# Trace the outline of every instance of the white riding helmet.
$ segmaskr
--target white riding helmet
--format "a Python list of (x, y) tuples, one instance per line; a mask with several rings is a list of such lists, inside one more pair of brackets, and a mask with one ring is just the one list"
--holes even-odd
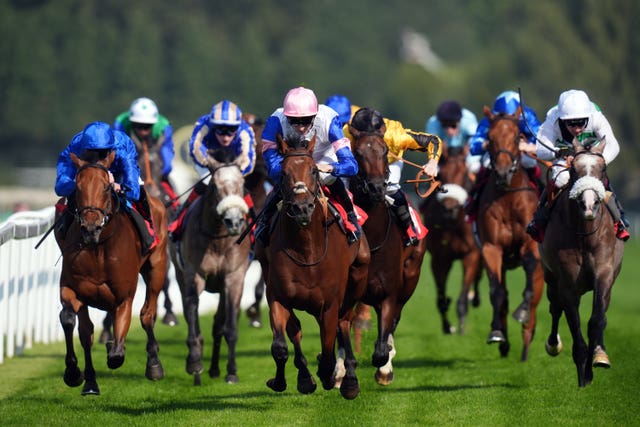
[(158, 122), (159, 112), (155, 102), (148, 98), (142, 97), (133, 101), (129, 110), (130, 114), (129, 119), (131, 123), (154, 124)]
[(559, 98), (558, 105), (558, 118), (564, 120), (586, 118), (590, 118), (594, 110), (593, 104), (590, 100), (585, 92), (580, 90), (569, 90), (562, 93)]
[(313, 91), (303, 87), (297, 87), (289, 91), (285, 97), (283, 105), (284, 113), (285, 116), (294, 117), (307, 117), (316, 115), (318, 112), (318, 101)]

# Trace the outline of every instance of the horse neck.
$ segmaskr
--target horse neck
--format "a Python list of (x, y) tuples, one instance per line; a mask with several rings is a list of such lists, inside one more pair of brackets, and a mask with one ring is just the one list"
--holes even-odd
[[(208, 188), (204, 195), (201, 197), (200, 214), (200, 221), (203, 231), (211, 235), (215, 235), (224, 234), (226, 227), (222, 218), (216, 211), (215, 206), (217, 206), (218, 202), (215, 188)], [(210, 183), (210, 187), (215, 184)]]

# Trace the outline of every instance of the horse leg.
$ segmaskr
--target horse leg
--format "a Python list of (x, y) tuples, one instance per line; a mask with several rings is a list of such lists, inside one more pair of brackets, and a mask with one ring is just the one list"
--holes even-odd
[(506, 331), (506, 311), (508, 307), (508, 297), (506, 288), (504, 282), (504, 273), (502, 265), (502, 251), (498, 249), (495, 245), (485, 244), (482, 248), (482, 253), (489, 281), (490, 289), (490, 298), (493, 309), (493, 313), (491, 325), (491, 331), (487, 340), (488, 344), (496, 343), (500, 344), (500, 353), (504, 358), (508, 352), (509, 346)]
[(142, 271), (143, 278), (146, 284), (146, 291), (145, 300), (140, 312), (140, 322), (147, 336), (147, 343), (146, 347), (147, 357), (145, 376), (150, 380), (158, 380), (164, 377), (164, 371), (159, 358), (159, 345), (155, 336), (154, 328), (157, 312), (157, 302), (159, 294), (166, 284), (166, 269), (158, 267), (148, 269), (146, 264)]
[(481, 259), (479, 258), (477, 262), (473, 265), (472, 270), (476, 272), (473, 278), (473, 291), (469, 291), (469, 298), (473, 307), (479, 307), (480, 303), (480, 299), (479, 284), (481, 280), (482, 274), (482, 268)]
[(525, 361), (528, 359), (528, 355), (531, 342), (534, 338), (537, 321), (537, 307), (542, 297), (544, 286), (544, 281), (542, 265), (540, 262), (535, 264), (535, 268), (531, 275), (532, 289), (532, 293), (529, 305), (529, 318), (527, 322), (522, 325), (523, 343), (523, 348), (521, 356), (521, 361)]
[(279, 392), (286, 390), (285, 366), (288, 359), (288, 350), (285, 335), (287, 331), (289, 320), (293, 313), (277, 301), (269, 301), (270, 311), (270, 320), (273, 337), (271, 348), (271, 353), (276, 365), (276, 372), (275, 377), (267, 380), (267, 386), (273, 390)]
[(103, 323), (103, 330), (100, 335), (99, 340), (100, 344), (105, 344), (110, 341), (113, 341), (113, 335), (112, 331), (113, 319), (111, 313), (107, 312), (104, 318)]
[(195, 289), (194, 285), (185, 291), (186, 295), (183, 294), (183, 311), (187, 325), (188, 333), (187, 341), (188, 353), (186, 360), (186, 373), (194, 375), (194, 385), (201, 385), (200, 375), (203, 371), (202, 360), (203, 338), (200, 329), (198, 312), (199, 300), (199, 296)]
[(214, 316), (212, 329), (213, 347), (210, 367), (208, 373), (211, 378), (218, 378), (220, 375), (219, 361), (222, 338), (224, 333), (226, 313), (227, 308), (225, 302), (226, 296), (223, 290), (220, 294), (218, 307)]
[(60, 322), (64, 332), (66, 348), (65, 363), (66, 367), (63, 377), (65, 384), (70, 387), (78, 387), (84, 382), (84, 376), (78, 366), (78, 362), (73, 343), (73, 333), (76, 321), (76, 314), (70, 304), (63, 302), (63, 308), (59, 315)]
[(170, 281), (168, 277), (165, 280), (162, 291), (164, 296), (164, 302), (165, 314), (162, 321), (163, 324), (171, 326), (174, 326), (178, 324), (178, 320), (175, 314), (172, 309), (173, 305), (169, 292)]
[(527, 252), (523, 257), (523, 266), (526, 278), (525, 288), (523, 292), (523, 300), (513, 313), (512, 317), (520, 323), (525, 324), (529, 321), (531, 302), (534, 293), (533, 286), (533, 279), (534, 273), (540, 262), (540, 260), (534, 256), (532, 252)]
[(260, 328), (262, 325), (261, 321), (260, 308), (260, 304), (262, 300), (264, 293), (265, 285), (264, 281), (261, 277), (256, 284), (254, 290), (255, 302), (249, 307), (247, 309), (246, 313), (250, 320), (250, 326), (256, 328)]
[(335, 383), (334, 370), (336, 363), (335, 348), (336, 338), (338, 327), (338, 304), (336, 303), (329, 307), (317, 318), (320, 328), (321, 350), (317, 374), (321, 381), (324, 389), (327, 390), (334, 388)]
[(564, 305), (566, 318), (572, 335), (573, 343), (572, 356), (577, 369), (579, 387), (584, 387), (592, 382), (592, 371), (589, 359), (588, 347), (584, 339), (581, 331), (579, 307), (579, 297), (573, 295), (566, 298)]
[(442, 257), (434, 256), (431, 260), (431, 268), (435, 280), (437, 291), (437, 306), (441, 317), (442, 331), (446, 334), (455, 333), (455, 328), (450, 323), (448, 319), (447, 312), (451, 302), (451, 298), (447, 297), (446, 290), (446, 283), (452, 264), (452, 259), (449, 257)]
[(545, 275), (545, 280), (547, 283), (547, 298), (550, 304), (549, 311), (552, 318), (551, 331), (545, 343), (545, 351), (551, 356), (555, 357), (562, 351), (563, 347), (558, 331), (559, 323), (562, 313), (562, 307), (559, 301), (559, 296), (557, 290), (558, 285), (556, 279), (548, 271)]
[(79, 338), (84, 351), (85, 363), (84, 377), (85, 383), (81, 393), (83, 395), (99, 395), (100, 391), (96, 379), (96, 373), (92, 361), (91, 349), (93, 342), (94, 325), (90, 319), (87, 306), (82, 306), (78, 312)]
[[(476, 301), (475, 306), (479, 303), (479, 295), (477, 289), (479, 280), (480, 264), (480, 256), (479, 252), (475, 251), (469, 253), (463, 257), (462, 261), (463, 271), (463, 284), (457, 302), (457, 311), (459, 326), (459, 334), (463, 335), (469, 304), (469, 300)], [(469, 298), (470, 293), (473, 293), (473, 297)], [(471, 290), (475, 283), (474, 291)]]
[[(603, 340), (604, 330), (606, 327), (606, 311), (609, 305), (611, 285), (604, 285), (601, 279), (594, 290), (592, 314), (588, 324), (589, 352), (593, 355), (592, 366), (597, 367), (610, 368), (610, 362), (605, 350)], [(609, 283), (614, 282), (611, 278)]]
[(393, 334), (391, 332), (388, 337), (387, 342), (389, 349), (389, 357), (387, 363), (376, 370), (375, 377), (376, 382), (380, 385), (388, 385), (392, 383), (394, 378), (392, 361), (396, 354), (396, 352)]
[(389, 385), (393, 380), (393, 372), (390, 360), (392, 356), (393, 344), (393, 338), (390, 338), (395, 329), (397, 323), (396, 321), (394, 305), (391, 301), (385, 299), (382, 303), (378, 312), (378, 337), (375, 346), (375, 350), (372, 359), (372, 363), (377, 369), (375, 376), (376, 382), (381, 385)]
[(124, 363), (125, 357), (125, 339), (130, 327), (132, 310), (132, 304), (133, 296), (126, 300), (117, 307), (114, 314), (114, 340), (112, 345), (107, 344), (108, 353), (107, 356), (107, 364), (110, 369), (117, 369)]
[(224, 335), (228, 350), (227, 373), (225, 381), (230, 384), (238, 382), (236, 359), (236, 347), (238, 339), (238, 321), (240, 310), (240, 304), (243, 288), (246, 269), (241, 269), (231, 274), (227, 275), (226, 281), (225, 304)]
[(345, 315), (339, 322), (339, 329), (337, 339), (339, 346), (339, 353), (344, 352), (344, 364), (345, 372), (344, 376), (341, 380), (340, 387), (340, 391), (342, 396), (347, 399), (354, 399), (358, 395), (360, 390), (356, 373), (357, 362), (351, 345), (350, 335), (351, 323), (350, 315)]
[(308, 394), (312, 393), (316, 390), (317, 386), (308, 368), (308, 363), (301, 349), (301, 341), (302, 337), (300, 321), (294, 313), (291, 313), (286, 330), (288, 336), (294, 347), (294, 366), (298, 369), (297, 382), (297, 391), (303, 394)]

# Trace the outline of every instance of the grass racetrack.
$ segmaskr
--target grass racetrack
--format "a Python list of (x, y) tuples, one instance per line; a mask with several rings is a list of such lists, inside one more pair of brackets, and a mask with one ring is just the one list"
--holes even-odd
[[(224, 384), (226, 357), (221, 362), (222, 378), (212, 379), (206, 375), (211, 351), (211, 315), (201, 316), (206, 355), (202, 386), (193, 387), (193, 378), (185, 373), (186, 327), (182, 315), (179, 326), (171, 328), (158, 322), (156, 326), (165, 378), (153, 383), (144, 377), (145, 357), (145, 337), (137, 318), (132, 322), (124, 366), (112, 372), (107, 366), (104, 345), (96, 344), (93, 350), (101, 396), (80, 396), (81, 388), (69, 388), (63, 383), (64, 343), (36, 346), (0, 365), (0, 417), (3, 425), (125, 426), (140, 425), (168, 426), (253, 425), (359, 425), (466, 425), (507, 426), (518, 425), (599, 426), (640, 425), (638, 414), (640, 390), (640, 288), (637, 279), (640, 275), (640, 245), (634, 240), (627, 243), (622, 272), (613, 288), (605, 340), (612, 368), (595, 370), (593, 383), (582, 390), (578, 388), (576, 370), (571, 357), (572, 341), (563, 316), (560, 330), (565, 350), (555, 359), (547, 355), (543, 347), (551, 323), (545, 294), (539, 307), (537, 332), (531, 346), (529, 362), (519, 362), (522, 343), (519, 324), (510, 318), (508, 327), (511, 350), (507, 358), (500, 358), (497, 346), (484, 343), (490, 329), (490, 304), (486, 277), (481, 284), (481, 307), (470, 310), (466, 335), (442, 335), (436, 306), (434, 284), (426, 258), (418, 290), (406, 307), (395, 337), (397, 355), (394, 361), (395, 382), (387, 387), (376, 385), (370, 360), (375, 334), (373, 329), (365, 333), (357, 371), (362, 391), (354, 401), (343, 400), (338, 390), (324, 391), (321, 386), (312, 395), (301, 395), (296, 390), (296, 370), (293, 365), (292, 346), (287, 367), (288, 389), (282, 393), (273, 392), (264, 383), (276, 373), (270, 351), (271, 337), (266, 310), (262, 313), (265, 324), (261, 329), (250, 329), (245, 313), (241, 316), (237, 359), (240, 382), (234, 385)], [(317, 368), (315, 357), (319, 350), (318, 326), (310, 316), (301, 313), (304, 334), (303, 347), (314, 375)], [(511, 311), (520, 301), (524, 277), (519, 270), (508, 272)], [(455, 300), (460, 288), (460, 267), (456, 265), (449, 283), (449, 295)], [(590, 313), (592, 297), (590, 292), (581, 301), (583, 333)], [(85, 365), (77, 338), (76, 347), (82, 370)], [(450, 308), (450, 320), (455, 321), (455, 301)]]

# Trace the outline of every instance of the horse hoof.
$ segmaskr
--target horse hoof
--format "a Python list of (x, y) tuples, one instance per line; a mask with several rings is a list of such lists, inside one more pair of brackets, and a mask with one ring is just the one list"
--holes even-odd
[(317, 388), (317, 384), (311, 375), (302, 377), (298, 375), (297, 388), (298, 392), (302, 394), (309, 394), (314, 393)]
[(194, 373), (194, 386), (201, 386), (201, 377), (200, 373)]
[(394, 380), (394, 376), (393, 371), (392, 371), (388, 373), (383, 373), (379, 370), (377, 370), (375, 374), (375, 379), (378, 384), (384, 386), (390, 385), (393, 381)]
[(77, 366), (74, 368), (69, 368), (65, 370), (63, 377), (65, 384), (70, 387), (76, 387), (81, 386), (84, 381), (84, 376), (80, 370)]
[(341, 385), (340, 390), (341, 395), (347, 400), (351, 400), (355, 399), (358, 395), (360, 390), (357, 378), (344, 378)]
[(496, 343), (501, 343), (506, 342), (506, 339), (501, 331), (497, 330), (493, 330), (495, 331), (491, 331), (487, 339), (487, 343), (489, 344)]
[(88, 395), (100, 395), (100, 391), (98, 386), (96, 382), (89, 383), (87, 382), (84, 387), (81, 393), (83, 396)]
[(593, 359), (592, 363), (593, 367), (610, 368), (611, 366), (608, 356), (601, 346), (597, 346), (594, 352)]
[(146, 378), (152, 381), (161, 380), (164, 376), (164, 371), (161, 363), (157, 362), (159, 363), (151, 364), (147, 364), (146, 370), (145, 373)]
[(377, 355), (375, 352), (372, 357), (372, 364), (374, 367), (379, 368), (387, 364), (389, 360), (389, 354)]
[(562, 343), (559, 335), (557, 335), (557, 344), (555, 345), (551, 345), (548, 340), (545, 343), (545, 349), (548, 355), (552, 356), (553, 357), (557, 356), (563, 349), (563, 345)]
[(107, 361), (107, 366), (111, 369), (116, 369), (122, 366), (123, 364), (125, 359), (124, 355), (116, 355), (112, 356), (108, 356)]
[(274, 378), (267, 381), (266, 385), (273, 390), (277, 392), (281, 392), (285, 391), (287, 387), (286, 380), (279, 380), (275, 378)]
[(225, 378), (225, 382), (228, 384), (235, 384), (239, 382), (239, 378), (237, 375), (233, 374), (228, 374)]
[(178, 324), (178, 320), (174, 313), (172, 312), (167, 312), (163, 318), (162, 323), (169, 326), (175, 326)]
[(219, 368), (216, 367), (214, 368), (209, 369), (208, 373), (210, 378), (219, 378), (221, 373)]
[(518, 322), (524, 324), (528, 323), (530, 318), (530, 314), (529, 309), (525, 308), (525, 304), (523, 303), (513, 312), (512, 317)]
[(260, 320), (255, 319), (251, 319), (249, 323), (250, 327), (257, 328), (261, 328), (262, 326), (262, 324)]
[(187, 358), (186, 367), (186, 372), (189, 374), (199, 374), (203, 372), (203, 369), (201, 361), (191, 361)]

